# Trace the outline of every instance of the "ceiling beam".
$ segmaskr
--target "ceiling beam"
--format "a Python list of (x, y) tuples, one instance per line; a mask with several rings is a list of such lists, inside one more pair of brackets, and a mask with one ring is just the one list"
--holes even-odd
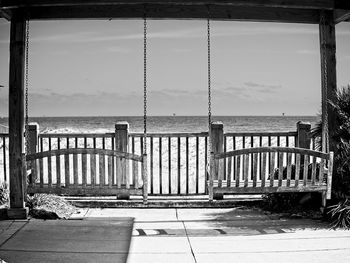
[(273, 0), (202, 0), (132, 0), (3, 0), (0, 2), (0, 6), (7, 9), (10, 8), (35, 7), (52, 6), (50, 7), (69, 6), (85, 6), (90, 5), (94, 6), (115, 5), (153, 4), (170, 5), (206, 5), (210, 4), (217, 5), (251, 7), (295, 8), (298, 9), (334, 9), (334, 1), (337, 1), (339, 6), (345, 5), (347, 0)]
[[(144, 5), (125, 5), (121, 6), (111, 5), (109, 6), (60, 6), (53, 7), (47, 6), (25, 9), (17, 9), (17, 11), (27, 12), (29, 14), (28, 18), (32, 20), (53, 19), (134, 19), (143, 17), (144, 13)], [(225, 20), (278, 22), (305, 23), (315, 24), (319, 23), (319, 13), (317, 10), (297, 9), (272, 8), (240, 7), (214, 5), (210, 7), (210, 18), (214, 20)], [(147, 17), (151, 19), (206, 19), (208, 16), (208, 11), (206, 6), (195, 6), (187, 5), (183, 6), (177, 5), (161, 5), (153, 4), (146, 7), (147, 13)]]

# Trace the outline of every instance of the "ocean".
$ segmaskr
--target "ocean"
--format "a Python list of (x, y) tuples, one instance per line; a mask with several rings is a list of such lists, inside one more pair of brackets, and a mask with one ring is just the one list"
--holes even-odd
[[(41, 132), (50, 133), (48, 132), (59, 133), (95, 133), (114, 132), (115, 123), (119, 121), (128, 121), (130, 132), (143, 132), (143, 117), (139, 116), (117, 116), (113, 117), (109, 116), (96, 116), (94, 117), (34, 117), (29, 119), (30, 122), (38, 122)], [(271, 131), (296, 131), (296, 122), (300, 121), (309, 122), (314, 126), (318, 120), (318, 116), (213, 116), (212, 121), (223, 121), (225, 132), (248, 132)], [(148, 132), (202, 132), (208, 130), (208, 116), (148, 116), (147, 123)], [(8, 118), (1, 118), (0, 124), (8, 126)]]

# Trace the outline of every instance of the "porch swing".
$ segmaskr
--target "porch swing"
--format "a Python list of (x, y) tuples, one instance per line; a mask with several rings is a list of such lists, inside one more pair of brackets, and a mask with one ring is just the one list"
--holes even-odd
[[(223, 152), (214, 152), (211, 140), (211, 80), (210, 11), (208, 6), (207, 29), (208, 75), (208, 124), (209, 134), (207, 158), (207, 178), (206, 185), (210, 202), (227, 194), (259, 194), (281, 192), (322, 192), (323, 205), (331, 196), (332, 171), (333, 167), (333, 153), (327, 153), (326, 148), (322, 149), (326, 152), (319, 152), (307, 149), (284, 147), (255, 147)], [(29, 182), (27, 189), (27, 193), (53, 193), (67, 195), (112, 194), (124, 193), (143, 196), (143, 202), (147, 204), (148, 192), (147, 153), (147, 20), (145, 12), (144, 17), (144, 74), (143, 79), (144, 111), (143, 151), (142, 155), (114, 150), (79, 148), (62, 149), (26, 154), (26, 160), (30, 171)], [(26, 104), (26, 125), (28, 125), (28, 59), (29, 25), (28, 21), (26, 39), (26, 92), (25, 96)], [(95, 176), (95, 167), (88, 168), (88, 158), (93, 165), (99, 159), (99, 166), (104, 168), (99, 170), (99, 185), (95, 188), (95, 181), (88, 183), (86, 174), (90, 173), (90, 177)], [(128, 160), (134, 163), (131, 167), (139, 167), (133, 170), (133, 179), (130, 183), (127, 179), (124, 185), (119, 177), (125, 175)], [(78, 177), (74, 172), (73, 181), (70, 175), (70, 164), (73, 158), (73, 168), (78, 167), (77, 160), (82, 161), (79, 165), (82, 169), (82, 181), (78, 181)], [(106, 159), (109, 167), (111, 163), (117, 163), (118, 168), (116, 173), (109, 168), (105, 171)], [(61, 180), (61, 157), (64, 158), (64, 168), (65, 180)], [(55, 158), (55, 168), (56, 180), (53, 180), (53, 162)], [(28, 132), (26, 134), (26, 149), (29, 148)], [(324, 75), (323, 85), (327, 85), (327, 74)], [(44, 170), (47, 170), (47, 182), (44, 182)], [(140, 177), (143, 181), (142, 185), (137, 184)], [(327, 125), (323, 131), (328, 130)]]

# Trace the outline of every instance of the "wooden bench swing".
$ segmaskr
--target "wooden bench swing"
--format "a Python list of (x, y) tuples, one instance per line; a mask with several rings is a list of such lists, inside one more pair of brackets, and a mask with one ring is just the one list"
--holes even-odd
[[(95, 194), (99, 195), (125, 193), (133, 195), (142, 195), (144, 203), (147, 204), (148, 192), (147, 154), (147, 67), (147, 20), (144, 16), (144, 117), (143, 154), (139, 155), (113, 150), (77, 148), (62, 149), (26, 154), (27, 167), (30, 175), (27, 193), (39, 193), (50, 192), (67, 195), (82, 195)], [(326, 199), (330, 199), (331, 195), (333, 160), (333, 152), (326, 153), (300, 148), (278, 147), (265, 147), (249, 148), (219, 153), (213, 153), (211, 147), (212, 143), (209, 139), (208, 154), (208, 180), (207, 184), (210, 201), (225, 194), (259, 194), (289, 192), (322, 192), (322, 206), (326, 205)], [(207, 39), (208, 43), (208, 110), (209, 138), (211, 131), (211, 86), (210, 63), (210, 20), (208, 15), (207, 23), (208, 31)], [(132, 161), (133, 173), (133, 182), (121, 177), (125, 172), (128, 160)], [(78, 181), (78, 166), (82, 168), (82, 181)], [(55, 165), (56, 181), (52, 181), (53, 163)], [(70, 163), (73, 163), (73, 178), (70, 177)], [(48, 172), (48, 181), (44, 183), (44, 171)], [(97, 175), (95, 165), (97, 160), (100, 168)], [(26, 106), (26, 124), (28, 127), (28, 110)], [(27, 31), (26, 44), (28, 48), (29, 31)], [(115, 179), (113, 164), (117, 164)], [(28, 90), (28, 79), (26, 79), (26, 93)], [(89, 184), (87, 178), (88, 170), (90, 175)], [(61, 178), (61, 174), (65, 174), (65, 179)], [(28, 51), (25, 59), (28, 61)], [(64, 159), (64, 165), (60, 161)], [(27, 30), (30, 26), (28, 21)]]

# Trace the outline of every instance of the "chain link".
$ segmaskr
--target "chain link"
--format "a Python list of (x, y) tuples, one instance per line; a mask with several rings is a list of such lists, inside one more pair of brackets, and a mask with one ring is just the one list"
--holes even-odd
[(326, 26), (325, 15), (323, 11), (321, 14), (320, 22), (322, 29), (321, 33), (322, 35), (322, 48), (323, 70), (323, 76), (322, 80), (323, 94), (322, 93), (323, 98), (322, 102), (323, 102), (322, 108), (325, 110), (323, 111), (324, 117), (323, 121), (322, 144), (322, 151), (327, 153), (328, 151), (329, 153), (329, 142), (328, 111), (328, 101), (325, 101), (325, 97), (326, 99), (328, 95), (328, 66), (327, 53), (326, 51), (327, 47), (326, 38), (326, 34), (325, 30)]
[(208, 70), (207, 72), (208, 76), (208, 133), (209, 137), (208, 142), (207, 165), (207, 172), (210, 173), (210, 163), (212, 150), (211, 135), (211, 120), (212, 116), (211, 109), (211, 40), (210, 42), (211, 38), (210, 32), (211, 34), (210, 17), (210, 11), (208, 6), (207, 26), (207, 54), (208, 66), (207, 64)]
[(29, 20), (27, 20), (26, 22), (26, 26), (25, 45), (25, 152), (28, 154), (30, 147), (29, 143), (30, 144), (28, 128), (29, 119), (28, 115), (28, 96), (29, 76)]
[(145, 10), (144, 17), (144, 117), (144, 133), (143, 137), (144, 143), (144, 154), (147, 154), (147, 23), (146, 12)]

